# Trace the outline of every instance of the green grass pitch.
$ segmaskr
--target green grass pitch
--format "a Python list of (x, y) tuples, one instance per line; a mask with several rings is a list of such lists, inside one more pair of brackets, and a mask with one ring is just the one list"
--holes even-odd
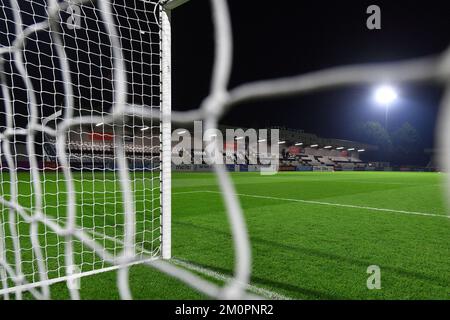
[[(280, 296), (296, 299), (450, 299), (450, 219), (443, 200), (442, 175), (437, 173), (350, 172), (315, 173), (286, 172), (271, 176), (262, 176), (256, 173), (231, 173), (244, 211), (252, 247), (252, 286)], [(172, 241), (174, 258), (194, 265), (210, 272), (207, 276), (198, 270), (197, 273), (214, 282), (223, 283), (213, 275), (231, 276), (234, 260), (230, 229), (215, 176), (210, 173), (173, 173), (172, 190)], [(176, 280), (145, 266), (136, 266), (131, 268), (130, 281), (133, 294), (135, 299), (197, 299), (205, 297)], [(105, 204), (102, 198), (82, 202), (93, 212), (93, 216), (78, 222), (89, 228), (91, 224), (98, 226), (97, 230), (111, 235), (114, 231), (108, 226), (122, 221), (120, 215), (114, 218), (114, 212), (122, 210), (120, 204), (109, 202)], [(114, 271), (81, 279), (81, 298), (86, 299), (119, 299)], [(113, 176), (107, 178), (109, 185), (105, 185), (105, 175), (97, 172), (80, 185), (84, 190), (118, 190)], [(381, 270), (381, 290), (369, 290), (366, 285), (369, 265), (378, 265)], [(156, 210), (159, 190), (155, 185), (153, 199), (138, 200), (137, 209)], [(68, 295), (64, 282), (52, 286), (52, 299), (66, 299)], [(46, 205), (56, 208), (64, 203), (64, 194), (46, 198)], [(101, 262), (87, 252), (76, 259), (97, 265)], [(21, 188), (22, 204), (27, 203), (29, 188), (25, 182)], [(138, 180), (148, 187), (158, 178), (144, 175)], [(138, 225), (139, 240), (152, 239), (158, 235), (143, 232)], [(54, 240), (47, 238), (49, 251), (63, 249)], [(3, 173), (3, 193), (7, 192), (7, 177)], [(6, 208), (1, 208), (3, 222), (6, 217)], [(56, 183), (48, 181), (47, 191)], [(109, 217), (101, 217), (102, 212), (109, 212)], [(29, 226), (21, 224), (24, 234)], [(105, 242), (105, 246), (115, 247)], [(21, 174), (24, 180), (30, 179)]]

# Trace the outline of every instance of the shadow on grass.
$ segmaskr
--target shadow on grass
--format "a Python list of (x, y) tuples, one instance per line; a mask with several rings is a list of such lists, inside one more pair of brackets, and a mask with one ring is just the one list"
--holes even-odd
[[(250, 242), (260, 244), (276, 248), (278, 250), (282, 249), (288, 251), (301, 252), (307, 255), (334, 261), (338, 261), (349, 264), (360, 266), (365, 269), (368, 266), (372, 264), (370, 261), (360, 259), (356, 259), (348, 256), (343, 256), (310, 248), (298, 246), (289, 245), (274, 241), (252, 236), (250, 234)], [(445, 279), (418, 272), (387, 265), (383, 265), (383, 269), (404, 277), (406, 276), (415, 280), (419, 279), (426, 282), (430, 282), (440, 286), (447, 282)], [(188, 222), (173, 221), (172, 223), (188, 227), (195, 228), (196, 231), (202, 230), (212, 234), (220, 234), (229, 237), (231, 240), (231, 234), (216, 228), (211, 227), (201, 226)], [(271, 280), (263, 279), (258, 280), (254, 278), (254, 280), (261, 281), (262, 284), (265, 280), (268, 285)], [(334, 297), (333, 299), (338, 299), (338, 297)]]
[[(274, 281), (264, 278), (252, 276), (251, 281), (255, 285), (264, 287), (264, 289), (269, 288), (281, 289), (286, 291), (299, 293), (312, 299), (338, 300), (348, 300), (348, 298), (341, 296), (333, 295), (317, 290), (308, 289), (300, 287), (295, 285), (282, 282)], [(232, 276), (231, 270), (210, 265), (201, 263), (184, 260), (185, 262), (195, 263), (195, 265), (211, 270), (229, 277), (233, 277)], [(294, 296), (293, 299), (297, 299)]]

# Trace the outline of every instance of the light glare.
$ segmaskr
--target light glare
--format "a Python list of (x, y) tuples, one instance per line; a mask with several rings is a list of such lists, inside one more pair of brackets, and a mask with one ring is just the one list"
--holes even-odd
[(383, 105), (387, 105), (391, 103), (397, 99), (397, 94), (395, 90), (392, 87), (388, 86), (381, 86), (376, 90), (375, 95), (375, 99), (378, 103)]

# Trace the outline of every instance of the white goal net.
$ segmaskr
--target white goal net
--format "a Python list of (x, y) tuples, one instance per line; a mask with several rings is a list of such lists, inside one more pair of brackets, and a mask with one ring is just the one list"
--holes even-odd
[[(387, 79), (392, 82), (419, 81), (434, 81), (450, 86), (450, 51), (437, 56), (393, 63), (339, 67), (294, 77), (249, 83), (228, 90), (232, 61), (232, 33), (226, 0), (211, 0), (215, 34), (215, 59), (210, 92), (199, 108), (184, 112), (170, 112), (170, 11), (185, 1), (115, 0), (2, 0), (0, 10), (0, 138), (1, 142), (0, 207), (0, 296), (4, 299), (38, 298), (50, 299), (52, 283), (67, 281), (71, 298), (80, 299), (76, 278), (117, 269), (117, 285), (122, 299), (132, 299), (128, 278), (129, 267), (140, 262), (172, 276), (207, 295), (217, 298), (256, 298), (245, 292), (250, 279), (251, 257), (248, 233), (234, 187), (223, 165), (214, 165), (223, 196), (234, 243), (235, 261), (234, 277), (223, 286), (208, 281), (170, 262), (170, 146), (171, 122), (190, 122), (203, 119), (206, 129), (217, 128), (219, 119), (231, 108), (245, 101), (297, 94), (339, 86), (378, 82)], [(440, 130), (441, 144), (446, 150), (442, 160), (450, 157), (450, 101), (448, 91), (443, 103)]]
[[(2, 156), (0, 190), (2, 201), (0, 216), (0, 291), (6, 299), (13, 293), (17, 299), (30, 294), (37, 298), (51, 298), (49, 284), (68, 279), (73, 299), (78, 297), (77, 282), (71, 278), (117, 268), (144, 258), (150, 260), (162, 257), (162, 170), (160, 152), (162, 141), (161, 120), (161, 33), (158, 3), (147, 1), (55, 1), (50, 0), (20, 1), (3, 1), (0, 11), (1, 47), (1, 124)], [(129, 105), (146, 114), (146, 118), (123, 112)]]

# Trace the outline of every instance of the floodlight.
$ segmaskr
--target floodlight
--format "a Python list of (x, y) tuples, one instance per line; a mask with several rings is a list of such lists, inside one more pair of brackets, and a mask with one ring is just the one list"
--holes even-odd
[(397, 99), (397, 94), (394, 88), (385, 85), (380, 87), (376, 89), (375, 94), (375, 100), (380, 104), (385, 106), (388, 105)]
[(98, 127), (104, 125), (104, 124), (105, 123), (101, 122), (97, 124), (96, 123), (96, 127)]
[(304, 144), (301, 142), (297, 143), (296, 142), (295, 146), (301, 146)]
[(336, 148), (336, 150), (343, 150), (345, 148), (343, 147), (340, 147)]
[(309, 147), (313, 148), (318, 147), (318, 145), (316, 144), (314, 144)]
[(278, 144), (281, 144), (279, 145), (284, 144), (287, 142), (285, 141), (279, 141)]
[(329, 145), (327, 146), (325, 146), (324, 149), (329, 149), (333, 147)]
[(350, 151), (354, 151), (356, 149), (354, 148), (350, 148), (346, 150)]

